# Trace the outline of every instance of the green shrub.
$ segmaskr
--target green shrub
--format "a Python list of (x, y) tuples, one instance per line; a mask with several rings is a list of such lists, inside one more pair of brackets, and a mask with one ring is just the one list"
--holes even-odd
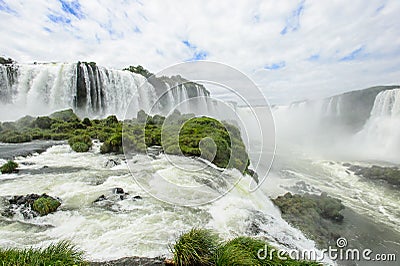
[(83, 124), (87, 126), (92, 126), (92, 123), (89, 118), (87, 118), (87, 117), (83, 119), (82, 124)]
[(49, 117), (45, 116), (41, 117), (37, 117), (35, 121), (34, 120), (34, 125), (39, 128), (42, 129), (50, 129), (51, 127), (51, 126), (55, 121)]
[(0, 249), (0, 265), (9, 266), (34, 266), (38, 265), (45, 266), (50, 265), (54, 266), (73, 265), (88, 265), (83, 258), (83, 252), (79, 250), (68, 241), (62, 241), (45, 248), (39, 249), (35, 249), (31, 248), (22, 250), (14, 249)]
[(115, 126), (113, 125), (118, 124), (118, 120), (116, 116), (115, 115), (111, 115), (107, 117), (104, 121), (105, 121), (105, 125), (109, 126), (110, 127)]
[(2, 132), (0, 135), (0, 142), (11, 143), (21, 143), (28, 142), (32, 141), (32, 136), (26, 133), (21, 133), (17, 131), (11, 131), (7, 130), (6, 132)]
[(140, 65), (136, 66), (130, 66), (127, 68), (122, 69), (124, 70), (139, 74), (147, 78), (148, 78), (153, 75), (153, 74), (146, 69)]
[(13, 161), (8, 161), (8, 162), (4, 164), (4, 165), (0, 167), (0, 172), (3, 174), (8, 174), (16, 172), (18, 167), (18, 164)]
[(34, 126), (34, 117), (27, 115), (17, 120), (15, 124), (16, 124), (16, 127), (20, 129), (23, 128), (29, 128), (33, 126)]
[(41, 196), (41, 197), (34, 201), (33, 206), (32, 204), (32, 209), (37, 212), (42, 216), (43, 216), (56, 211), (57, 209), (61, 204), (59, 201), (51, 197), (47, 196)]
[(322, 264), (312, 261), (300, 261), (292, 259), (286, 254), (278, 253), (278, 249), (272, 247), (262, 240), (252, 238), (245, 236), (238, 237), (226, 242), (221, 243), (217, 235), (210, 230), (200, 229), (193, 229), (186, 233), (181, 235), (171, 249), (173, 253), (175, 265), (202, 265), (229, 266), (233, 265), (242, 266), (261, 266), (284, 265), (303, 266), (310, 265), (314, 266)]
[(27, 131), (27, 135), (28, 134), (31, 136), (32, 140), (43, 139), (44, 131), (38, 128), (32, 128)]
[(241, 245), (230, 241), (225, 244), (220, 246), (216, 251), (214, 255), (214, 265), (219, 266), (231, 266), (235, 265), (239, 266), (254, 266), (261, 265), (257, 259), (258, 258), (253, 256), (252, 252), (250, 252)]
[(66, 109), (68, 110), (64, 110), (56, 112), (50, 115), (50, 119), (51, 118), (58, 120), (63, 120), (61, 121), (67, 122), (80, 121), (78, 117), (73, 111), (72, 109)]
[(71, 147), (73, 151), (74, 150), (76, 152), (85, 152), (89, 151), (90, 147), (85, 143), (83, 142), (78, 142), (74, 143)]
[(91, 136), (85, 135), (78, 135), (80, 136), (75, 136), (68, 139), (68, 143), (73, 149), (74, 144), (79, 143), (81, 143), (86, 144), (90, 149), (92, 146), (92, 141), (90, 137)]
[(100, 152), (103, 153), (108, 153), (112, 152), (117, 153), (121, 153), (123, 152), (122, 141), (122, 132), (121, 132), (113, 135), (104, 142), (100, 148)]
[(66, 133), (52, 133), (51, 135), (50, 133), (50, 138), (53, 140), (64, 140), (69, 138), (70, 136), (70, 134)]
[(211, 231), (210, 230), (193, 228), (188, 232), (181, 235), (171, 249), (172, 249), (175, 264), (179, 266), (188, 265), (212, 265), (213, 253), (216, 249), (219, 241), (218, 236)]

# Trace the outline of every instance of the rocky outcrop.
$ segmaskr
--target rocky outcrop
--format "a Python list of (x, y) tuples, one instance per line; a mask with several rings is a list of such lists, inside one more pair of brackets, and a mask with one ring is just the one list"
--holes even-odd
[(121, 258), (121, 259), (103, 262), (92, 262), (88, 264), (91, 266), (142, 266), (171, 265), (173, 264), (169, 264), (165, 263), (165, 259), (161, 258), (153, 258), (133, 257), (127, 257), (125, 258)]
[(386, 167), (374, 165), (369, 167), (365, 167), (357, 165), (352, 165), (348, 163), (346, 163), (342, 165), (346, 167), (347, 167), (348, 171), (352, 172), (356, 175), (372, 180), (377, 181), (383, 181), (393, 186), (398, 187), (400, 186), (400, 169), (397, 167)]
[(331, 228), (336, 228), (335, 224), (339, 224), (343, 221), (344, 217), (341, 213), (344, 207), (340, 200), (330, 197), (325, 193), (321, 193), (321, 195), (303, 194), (305, 195), (292, 194), (288, 192), (284, 195), (272, 200), (277, 207), (281, 210), (282, 216), (289, 223), (298, 228), (309, 237), (317, 242), (318, 246), (325, 247), (330, 244), (334, 244), (336, 240), (340, 235), (339, 231)]
[(105, 208), (110, 210), (117, 211), (118, 211), (118, 207), (117, 203), (124, 200), (130, 200), (134, 201), (143, 199), (142, 198), (142, 197), (138, 195), (133, 196), (126, 192), (125, 192), (123, 188), (117, 187), (118, 188), (113, 188), (109, 193), (108, 195), (102, 194), (92, 203), (96, 206)]
[(9, 207), (2, 213), (6, 216), (11, 217), (18, 213), (22, 214), (25, 219), (33, 218), (39, 216), (44, 216), (51, 213), (55, 212), (61, 204), (61, 200), (57, 198), (52, 197), (46, 194), (39, 195), (37, 194), (29, 194), (24, 196), (22, 195), (13, 196), (9, 198), (8, 197), (8, 201)]

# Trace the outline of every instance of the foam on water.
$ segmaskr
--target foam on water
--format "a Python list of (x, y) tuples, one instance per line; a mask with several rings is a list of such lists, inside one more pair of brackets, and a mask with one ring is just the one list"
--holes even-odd
[[(237, 170), (230, 170), (224, 174), (227, 181), (240, 179), (238, 184), (225, 196), (211, 203), (194, 207), (184, 207), (171, 205), (158, 200), (144, 192), (128, 171), (126, 163), (109, 169), (104, 167), (104, 163), (111, 157), (93, 152), (79, 154), (71, 151), (67, 144), (51, 147), (43, 154), (17, 159), (23, 169), (35, 168), (39, 169), (45, 165), (49, 167), (79, 167), (83, 170), (60, 173), (25, 174), (9, 180), (0, 179), (0, 196), (15, 195), (22, 195), (30, 193), (45, 193), (62, 198), (62, 205), (58, 211), (43, 217), (38, 217), (25, 221), (21, 217), (8, 220), (0, 218), (0, 247), (12, 247), (43, 246), (62, 239), (69, 239), (86, 252), (87, 258), (93, 260), (106, 260), (120, 258), (126, 256), (150, 256), (169, 255), (168, 244), (172, 243), (180, 234), (195, 226), (215, 229), (226, 239), (239, 235), (251, 233), (250, 226), (255, 223), (259, 223), (261, 228), (257, 233), (259, 237), (266, 238), (282, 248), (315, 249), (314, 243), (306, 238), (301, 232), (287, 224), (280, 216), (279, 211), (261, 191), (249, 193), (250, 176), (242, 177)], [(186, 200), (190, 200), (194, 195), (181, 194), (177, 191), (171, 191), (154, 181), (157, 173), (168, 171), (168, 160), (163, 156), (156, 160), (144, 155), (133, 156), (131, 163), (136, 167), (134, 173), (147, 173), (152, 188), (163, 193), (173, 193)], [(218, 182), (211, 185), (204, 185), (205, 173), (212, 179), (218, 177), (219, 170), (206, 166), (205, 170), (191, 174), (189, 185), (198, 184), (198, 195), (217, 195), (221, 193)], [(112, 196), (112, 188), (120, 187), (130, 194), (126, 200), (110, 202), (112, 206), (101, 206), (92, 202), (101, 195)], [(190, 158), (179, 158), (186, 164), (196, 169), (204, 163)], [(178, 175), (185, 179), (183, 171), (170, 171), (168, 177), (176, 183)], [(137, 194), (143, 199), (133, 199)]]

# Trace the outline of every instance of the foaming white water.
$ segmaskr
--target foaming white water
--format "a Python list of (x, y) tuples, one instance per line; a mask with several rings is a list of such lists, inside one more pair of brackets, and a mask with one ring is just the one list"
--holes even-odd
[[(400, 222), (400, 212), (398, 208), (400, 193), (390, 186), (372, 181), (356, 175), (352, 172), (348, 171), (347, 167), (343, 166), (341, 162), (335, 162), (307, 157), (297, 154), (290, 158), (278, 158), (281, 163), (284, 159), (284, 164), (280, 166), (279, 174), (284, 182), (277, 180), (278, 183), (285, 184), (286, 191), (295, 187), (297, 182), (302, 181), (316, 189), (326, 192), (330, 195), (341, 200), (345, 206), (366, 217), (379, 224), (383, 224), (400, 233), (398, 225)], [(367, 167), (372, 165), (367, 163), (354, 161), (350, 163)], [(268, 184), (264, 184), (264, 190), (268, 191)]]
[[(16, 160), (21, 166), (22, 170), (18, 178), (7, 180), (0, 180), (0, 196), (15, 195), (22, 195), (30, 193), (45, 193), (62, 198), (62, 204), (60, 210), (52, 214), (27, 220), (16, 218), (8, 220), (2, 216), (0, 220), (0, 246), (11, 247), (42, 246), (61, 239), (69, 239), (86, 252), (88, 259), (95, 260), (113, 259), (128, 256), (156, 256), (165, 254), (169, 255), (168, 244), (172, 243), (179, 234), (193, 227), (205, 227), (214, 229), (227, 239), (237, 235), (257, 233), (261, 237), (267, 238), (278, 246), (287, 248), (306, 249), (315, 249), (314, 243), (306, 238), (303, 234), (283, 221), (278, 210), (260, 190), (249, 194), (250, 177), (246, 176), (226, 195), (220, 199), (209, 204), (193, 207), (174, 206), (155, 199), (144, 192), (131, 175), (124, 164), (109, 169), (103, 167), (110, 156), (100, 155), (97, 151), (79, 154), (74, 152), (66, 145), (52, 147), (42, 154), (25, 158), (21, 157)], [(150, 177), (162, 171), (168, 171), (168, 159), (163, 156), (155, 160), (143, 155), (132, 157), (133, 174), (147, 173)], [(172, 172), (171, 181), (178, 177), (201, 185), (205, 176), (200, 177), (205, 171), (210, 179), (217, 178), (216, 169), (206, 166), (205, 170), (184, 175), (178, 171)], [(126, 199), (113, 201), (108, 205), (97, 205), (92, 202), (101, 195), (109, 196), (115, 187), (121, 187), (131, 195)], [(204, 165), (202, 162), (188, 158), (181, 158), (182, 162), (195, 169)], [(199, 193), (219, 193), (219, 187), (201, 186)], [(237, 171), (231, 170), (225, 173), (234, 180), (241, 177)], [(36, 174), (32, 170), (39, 169), (45, 165), (52, 171)], [(253, 232), (250, 228), (253, 223), (259, 224), (260, 230)], [(176, 194), (186, 200), (194, 195)], [(171, 193), (161, 187), (154, 187), (162, 193)], [(133, 199), (135, 195), (140, 195), (143, 199)], [(57, 167), (62, 167), (62, 171), (57, 171)]]

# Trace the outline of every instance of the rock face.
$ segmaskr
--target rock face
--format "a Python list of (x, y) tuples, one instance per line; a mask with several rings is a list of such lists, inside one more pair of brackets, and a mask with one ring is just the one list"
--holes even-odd
[(125, 200), (130, 200), (134, 201), (143, 199), (140, 195), (132, 196), (128, 193), (123, 190), (123, 188), (117, 187), (118, 188), (113, 188), (109, 194), (110, 195), (101, 195), (92, 203), (95, 205), (99, 207), (103, 207), (113, 211), (119, 211), (118, 202)]
[(150, 258), (132, 257), (128, 257), (126, 258), (122, 258), (117, 260), (102, 262), (91, 262), (90, 265), (93, 266), (145, 266), (165, 265), (169, 265), (164, 262), (165, 260), (162, 258)]
[(370, 167), (363, 167), (363, 166), (347, 164), (346, 163), (342, 165), (346, 167), (347, 167), (349, 171), (353, 172), (354, 174), (371, 180), (384, 181), (393, 186), (398, 187), (400, 186), (400, 169), (397, 167), (385, 167), (374, 165)]
[(108, 159), (104, 164), (104, 167), (107, 168), (112, 168), (116, 166), (121, 164), (122, 160), (119, 158), (112, 158)]
[(312, 239), (316, 241), (319, 246), (324, 247), (328, 244), (334, 244), (334, 241), (339, 237), (339, 233), (335, 230), (330, 229), (337, 227), (335, 224), (340, 224), (344, 218), (340, 212), (344, 209), (344, 206), (340, 200), (330, 197), (325, 193), (318, 195), (307, 194), (301, 195), (287, 193), (284, 195), (271, 200), (278, 206), (282, 213), (282, 217), (287, 221), (302, 231)]
[(7, 216), (13, 216), (18, 213), (18, 212), (22, 214), (25, 219), (33, 218), (39, 216), (44, 216), (48, 214), (56, 211), (61, 204), (60, 200), (52, 197), (46, 194), (39, 195), (37, 194), (29, 194), (25, 196), (20, 195), (14, 196), (8, 199), (9, 206), (4, 213)]
[(377, 95), (383, 91), (397, 88), (400, 86), (377, 86), (361, 90), (349, 92), (331, 97), (324, 100), (323, 109), (322, 111), (326, 110), (326, 115), (330, 117), (326, 122), (329, 123), (338, 123), (342, 126), (346, 126), (349, 131), (354, 132), (360, 130), (369, 118)]

